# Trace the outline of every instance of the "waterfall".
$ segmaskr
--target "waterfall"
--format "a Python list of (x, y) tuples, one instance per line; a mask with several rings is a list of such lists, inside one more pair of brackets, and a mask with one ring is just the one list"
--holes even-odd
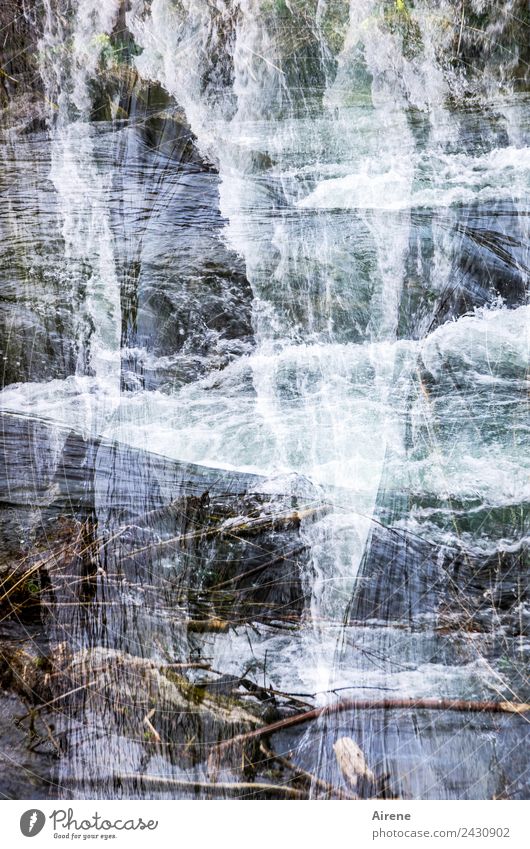
[[(136, 64), (143, 75), (156, 79), (182, 104), (204, 154), (218, 164), (221, 177), (221, 208), (227, 219), (227, 238), (244, 260), (252, 290), (256, 350), (250, 359), (256, 396), (249, 464), (261, 457), (260, 470), (273, 475), (297, 471), (324, 487), (324, 497), (333, 500), (333, 488), (341, 489), (340, 514), (323, 522), (328, 530), (313, 527), (316, 549), (312, 612), (317, 619), (331, 610), (339, 623), (365, 546), (385, 461), (398, 469), (397, 489), (404, 487), (400, 471), (406, 453), (403, 400), (417, 389), (417, 358), (422, 349), (398, 332), (411, 238), (413, 209), (498, 197), (497, 183), (511, 194), (514, 188), (506, 178), (513, 162), (510, 148), (469, 155), (458, 153), (459, 126), (446, 103), (463, 82), (444, 68), (448, 23), (454, 12), (450, 4), (417, 3), (413, 12), (388, 9), (388, 19), (380, 17), (381, 2), (352, 2), (342, 18), (343, 40), (335, 55), (323, 35), (324, 4), (319, 4), (316, 18), (297, 16), (297, 7), (279, 4), (276, 11), (257, 2), (173, 4), (156, 0), (145, 10), (140, 3), (129, 14), (129, 25), (143, 51)], [(443, 291), (453, 270), (448, 264), (443, 224), (433, 240), (431, 288)], [(313, 41), (315, 55), (289, 53), (290, 27)], [(349, 246), (350, 217), (340, 217), (340, 208), (355, 210), (357, 245)], [(313, 89), (306, 84), (304, 62), (312, 61)], [(350, 273), (342, 265), (345, 255), (353, 265)], [(329, 654), (318, 668), (333, 666)], [(396, 383), (404, 398), (396, 397)]]
[[(76, 314), (76, 337), (77, 359), (75, 376), (78, 381), (81, 404), (79, 423), (87, 432), (100, 430), (102, 422), (119, 401), (121, 319), (120, 292), (109, 209), (109, 194), (112, 184), (112, 173), (105, 174), (96, 160), (95, 145), (94, 105), (91, 87), (110, 33), (115, 25), (120, 5), (119, 0), (103, 3), (84, 3), (72, 8), (46, 0), (44, 30), (39, 44), (40, 70), (44, 81), (52, 139), (50, 178), (54, 184), (63, 221), (62, 234), (64, 245), (63, 285), (69, 289)], [(86, 388), (91, 378), (98, 387), (98, 398)]]
[[(196, 783), (234, 780), (234, 766), (213, 766), (199, 745), (225, 721), (235, 730), (253, 723), (238, 702), (231, 719), (210, 699), (212, 681), (166, 681), (161, 670), (169, 657), (223, 671), (219, 691), (232, 679), (319, 707), (343, 698), (524, 700), (527, 605), (520, 591), (527, 538), (528, 463), (525, 397), (529, 346), (527, 189), (530, 170), (526, 50), (519, 36), (521, 2), (402, 0), (94, 0), (45, 0), (39, 43), (55, 221), (54, 272), (70, 304), (75, 364), (70, 370), (9, 381), (0, 394), (3, 411), (46, 418), (57, 430), (46, 463), (86, 470), (82, 553), (75, 562), (81, 580), (94, 577), (93, 610), (78, 614), (69, 636), (77, 652), (67, 669), (83, 682), (108, 661), (102, 689), (135, 700), (134, 676), (145, 662), (149, 678), (142, 741), (130, 716), (87, 696), (81, 711), (110, 737), (83, 737), (82, 722), (66, 717), (62, 730), (76, 739), (59, 775), (87, 792), (89, 766), (111, 796), (115, 772)], [(333, 784), (343, 781), (332, 747), (339, 736), (352, 736), (390, 782), (376, 792), (408, 798), (487, 798), (505, 791), (517, 795), (523, 785), (503, 754), (494, 770), (492, 721), (460, 726), (453, 717), (359, 711), (299, 729), (286, 743), (309, 772)], [(239, 611), (234, 574), (222, 570), (241, 558), (252, 577), (280, 564), (289, 576), (275, 616), (219, 624), (218, 596)], [(174, 709), (195, 684), (206, 698), (207, 720), (159, 719), (185, 751), (180, 760), (147, 708), (155, 698)], [(55, 586), (55, 644), (69, 623), (65, 590)], [(207, 609), (214, 632), (199, 637), (209, 580), (214, 582)], [(498, 750), (509, 751), (518, 735), (503, 725)], [(254, 522), (271, 523), (266, 539), (246, 537)], [(55, 482), (47, 488), (48, 508), (62, 488)], [(318, 797), (318, 779), (307, 792)]]

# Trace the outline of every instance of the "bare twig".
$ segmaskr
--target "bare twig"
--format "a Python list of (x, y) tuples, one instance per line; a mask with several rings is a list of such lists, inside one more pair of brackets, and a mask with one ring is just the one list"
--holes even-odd
[(161, 737), (160, 735), (153, 725), (150, 720), (154, 715), (157, 709), (153, 708), (145, 715), (144, 719), (144, 723), (157, 742), (161, 743)]
[(465, 20), (465, 0), (462, 0), (461, 5), (461, 19), (459, 35), (457, 48), (456, 52), (456, 56), (459, 56)]

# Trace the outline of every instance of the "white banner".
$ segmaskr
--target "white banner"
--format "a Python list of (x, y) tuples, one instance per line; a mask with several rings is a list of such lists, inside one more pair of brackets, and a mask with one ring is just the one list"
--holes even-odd
[(530, 812), (528, 802), (498, 801), (477, 802), (405, 801), (379, 802), (372, 801), (314, 802), (249, 801), (242, 804), (230, 801), (4, 801), (1, 846), (34, 848), (80, 845), (112, 846), (117, 848), (185, 846), (200, 849), (289, 849), (293, 848), (346, 849), (417, 847), (424, 849), (439, 847), (504, 847), (514, 849), (530, 845), (528, 820)]

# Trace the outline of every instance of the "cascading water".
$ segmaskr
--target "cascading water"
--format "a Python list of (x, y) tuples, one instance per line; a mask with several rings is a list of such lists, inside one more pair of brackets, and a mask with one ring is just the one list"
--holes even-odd
[[(77, 9), (46, 4), (44, 33), (39, 45), (46, 98), (51, 111), (51, 179), (57, 192), (59, 209), (63, 219), (64, 261), (63, 278), (78, 312), (76, 334), (77, 359), (76, 376), (81, 379), (81, 391), (76, 394), (88, 402), (80, 412), (80, 425), (91, 432), (92, 417), (96, 417), (95, 430), (99, 429), (98, 419), (117, 401), (120, 385), (120, 338), (121, 332), (120, 289), (115, 266), (113, 236), (111, 232), (107, 197), (112, 176), (102, 174), (95, 157), (94, 144), (95, 125), (91, 123), (93, 104), (90, 89), (91, 80), (98, 70), (101, 55), (116, 21), (120, 4), (117, 0), (102, 4), (81, 3)], [(82, 391), (89, 378), (96, 378), (98, 394)]]
[[(78, 653), (67, 668), (74, 683), (96, 675), (100, 664), (111, 664), (102, 686), (110, 701), (122, 676), (124, 693), (132, 699), (134, 675), (118, 652), (156, 665), (175, 657), (203, 659), (228, 676), (326, 706), (341, 698), (529, 701), (524, 671), (528, 612), (522, 588), (528, 493), (525, 411), (528, 358), (528, 66), (512, 28), (525, 25), (518, 3), (372, 0), (173, 0), (64, 4), (46, 1), (39, 65), (52, 122), (49, 139), (55, 213), (62, 221), (62, 284), (71, 292), (76, 363), (73, 373), (8, 381), (0, 396), (3, 410), (52, 420), (62, 447), (65, 427), (121, 443), (122, 461), (105, 442), (81, 452), (93, 491), (89, 533), (104, 541), (95, 566), (94, 608), (70, 621), (66, 598), (55, 588), (55, 644), (67, 630)], [(332, 746), (343, 736), (355, 738), (379, 777), (364, 793), (419, 798), (483, 798), (524, 795), (529, 776), (513, 752), (525, 730), (508, 723), (495, 731), (488, 716), (460, 723), (451, 710), (437, 714), (354, 709), (301, 728), (281, 746), (295, 749), (301, 766), (314, 776), (309, 794), (344, 781)], [(145, 567), (137, 559), (138, 540), (192, 539), (188, 523), (202, 515), (205, 493), (217, 500), (244, 488), (263, 500), (298, 509), (295, 546), (288, 537), (260, 544), (272, 563), (293, 561), (301, 607), (294, 626), (288, 601), (272, 618), (196, 637), (186, 630), (185, 615), (196, 618), (193, 569), (212, 571), (218, 557), (234, 562), (233, 549), (209, 549), (210, 529), (197, 551), (161, 549)], [(206, 782), (235, 780), (234, 769), (185, 752), (227, 717), (206, 699), (207, 721), (186, 731), (182, 760), (145, 713), (145, 726), (161, 747), (148, 753), (129, 728), (130, 718), (87, 700), (78, 708), (95, 732), (83, 738), (83, 720), (66, 715), (61, 732), (75, 741), (60, 763), (59, 782), (86, 795), (96, 775), (99, 794), (116, 794), (115, 775), (145, 777), (130, 793), (144, 796), (159, 778), (201, 793)], [(167, 608), (183, 605), (178, 623), (131, 587), (148, 580), (148, 593), (159, 585)], [(175, 479), (141, 451), (209, 469), (209, 484), (195, 466)], [(153, 515), (186, 495), (187, 480), (201, 500), (158, 525)], [(170, 705), (179, 698), (150, 671), (149, 687)], [(243, 527), (244, 505), (239, 501), (225, 528)], [(230, 728), (253, 722), (234, 706)], [(104, 581), (113, 573), (120, 575), (120, 596)], [(250, 519), (269, 515), (261, 500)], [(221, 573), (223, 589), (236, 580)]]

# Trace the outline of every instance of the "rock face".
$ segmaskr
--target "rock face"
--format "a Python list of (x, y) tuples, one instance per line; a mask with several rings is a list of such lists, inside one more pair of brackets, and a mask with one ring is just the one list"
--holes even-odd
[(299, 606), (300, 585), (294, 566), (306, 549), (299, 537), (300, 525), (319, 515), (320, 507), (306, 508), (298, 498), (263, 493), (263, 480), (254, 475), (231, 473), (178, 462), (100, 439), (83, 439), (80, 435), (31, 418), (1, 414), (2, 460), (0, 479), (5, 566), (18, 563), (24, 569), (35, 560), (31, 547), (36, 545), (46, 574), (47, 548), (55, 552), (51, 560), (76, 555), (76, 546), (86, 547), (88, 562), (95, 557), (92, 564), (93, 578), (98, 574), (97, 558), (116, 559), (116, 567), (125, 574), (167, 562), (167, 575), (199, 592), (202, 587), (207, 595), (213, 586), (230, 587), (230, 598), (240, 585), (265, 603), (269, 600), (273, 606), (276, 592), (278, 604)]
[[(91, 440), (33, 419), (2, 414), (2, 466), (0, 472), (1, 528), (5, 546), (1, 568), (2, 653), (3, 661), (1, 708), (6, 718), (5, 745), (24, 747), (24, 734), (11, 729), (17, 706), (24, 708), (26, 698), (37, 709), (39, 733), (46, 747), (23, 755), (41, 777), (40, 786), (18, 785), (6, 774), (6, 795), (54, 795), (52, 779), (59, 780), (55, 767), (59, 753), (68, 753), (61, 762), (65, 787), (76, 774), (77, 758), (86, 758), (85, 744), (74, 731), (83, 716), (90, 727), (104, 722), (109, 734), (104, 747), (93, 753), (95, 774), (75, 792), (114, 792), (113, 768), (126, 772), (131, 754), (127, 740), (139, 726), (145, 744), (135, 744), (136, 759), (160, 742), (164, 756), (172, 761), (174, 748), (188, 741), (230, 736), (258, 721), (261, 703), (247, 681), (254, 704), (247, 708), (237, 692), (242, 685), (237, 675), (226, 683), (201, 680), (211, 664), (202, 661), (211, 637), (256, 621), (296, 620), (304, 601), (299, 572), (307, 552), (299, 530), (318, 511), (305, 509), (295, 498), (264, 494), (262, 479), (179, 463), (102, 440)], [(9, 648), (22, 628), (39, 630), (40, 657)], [(188, 754), (191, 763), (209, 754), (189, 743)], [(125, 754), (109, 762), (109, 744), (113, 739)], [(61, 714), (41, 705), (52, 699), (61, 703)], [(110, 713), (108, 705), (128, 702), (131, 708)]]
[(514, 550), (501, 550), (480, 556), (478, 552), (463, 547), (436, 545), (429, 543), (398, 528), (378, 529), (373, 531), (360, 576), (359, 586), (350, 610), (352, 619), (356, 621), (370, 620), (421, 627), (433, 621), (441, 627), (489, 632), (493, 627), (505, 629), (507, 634), (527, 634), (529, 625), (528, 590), (525, 579), (529, 551), (523, 543)]
[(0, 48), (0, 65), (2, 69), (0, 76), (0, 128), (8, 126), (17, 126), (26, 130), (35, 129), (44, 118), (43, 99), (43, 85), (39, 73), (36, 40), (39, 32), (38, 13), (22, 0), (5, 0), (0, 10), (0, 29), (2, 33), (2, 44)]
[[(124, 390), (152, 389), (173, 390), (224, 366), (252, 349), (251, 294), (241, 262), (219, 238), (223, 222), (218, 209), (218, 176), (199, 158), (188, 129), (172, 106), (165, 115), (158, 110), (137, 128), (134, 115), (116, 135), (111, 124), (100, 126), (94, 137), (98, 166), (116, 185), (109, 221), (119, 288), (122, 386)], [(69, 186), (50, 182), (50, 172), (57, 167), (53, 138), (45, 130), (20, 138), (7, 135), (1, 142), (11, 175), (6, 203), (1, 211), (3, 227), (0, 328), (9, 345), (2, 362), (2, 384), (65, 378), (74, 374), (94, 375), (95, 328), (84, 329), (80, 319), (86, 311), (86, 291), (98, 261), (96, 244), (87, 243), (84, 262), (68, 260), (68, 247), (63, 238), (65, 199), (61, 192), (70, 192)], [(149, 190), (149, 183), (161, 169), (165, 179), (156, 195)], [(175, 135), (169, 148), (166, 137)], [(121, 163), (119, 169), (113, 170), (116, 159)]]
[[(518, 215), (519, 204), (505, 200), (496, 202), (462, 204), (449, 211), (425, 210), (414, 212), (410, 252), (408, 256), (406, 282), (400, 307), (400, 335), (404, 338), (422, 338), (445, 323), (480, 307), (491, 306), (500, 299), (511, 308), (525, 304), (530, 276), (525, 246), (524, 217)], [(430, 276), (429, 270), (434, 259), (434, 244), (445, 235), (451, 237), (451, 250), (447, 258), (450, 271), (442, 290), (425, 288)]]
[[(1, 385), (95, 374), (99, 330), (90, 300), (90, 289), (98, 279), (103, 288), (116, 287), (113, 340), (121, 347), (122, 390), (157, 389), (171, 391), (224, 366), (252, 349), (251, 303), (252, 294), (241, 259), (224, 242), (220, 234), (224, 223), (219, 211), (219, 178), (211, 163), (203, 158), (181, 108), (158, 83), (141, 79), (132, 62), (138, 50), (125, 24), (126, 3), (121, 3), (113, 31), (94, 34), (91, 44), (99, 50), (97, 75), (86, 83), (91, 109), (83, 114), (74, 95), (75, 38), (70, 30), (76, 11), (51, 2), (50, 24), (36, 7), (12, 0), (2, 6), (0, 24), (4, 36), (0, 82), (0, 144), (6, 166), (6, 200), (0, 216), (3, 236), (0, 252), (0, 332), (9, 345), (3, 351)], [(67, 124), (78, 134), (77, 159), (69, 157), (62, 134)], [(113, 270), (101, 259), (103, 231), (109, 243)], [(74, 247), (76, 235), (86, 225), (93, 235)], [(83, 195), (80, 213), (72, 212)], [(72, 232), (71, 215), (78, 216)]]

